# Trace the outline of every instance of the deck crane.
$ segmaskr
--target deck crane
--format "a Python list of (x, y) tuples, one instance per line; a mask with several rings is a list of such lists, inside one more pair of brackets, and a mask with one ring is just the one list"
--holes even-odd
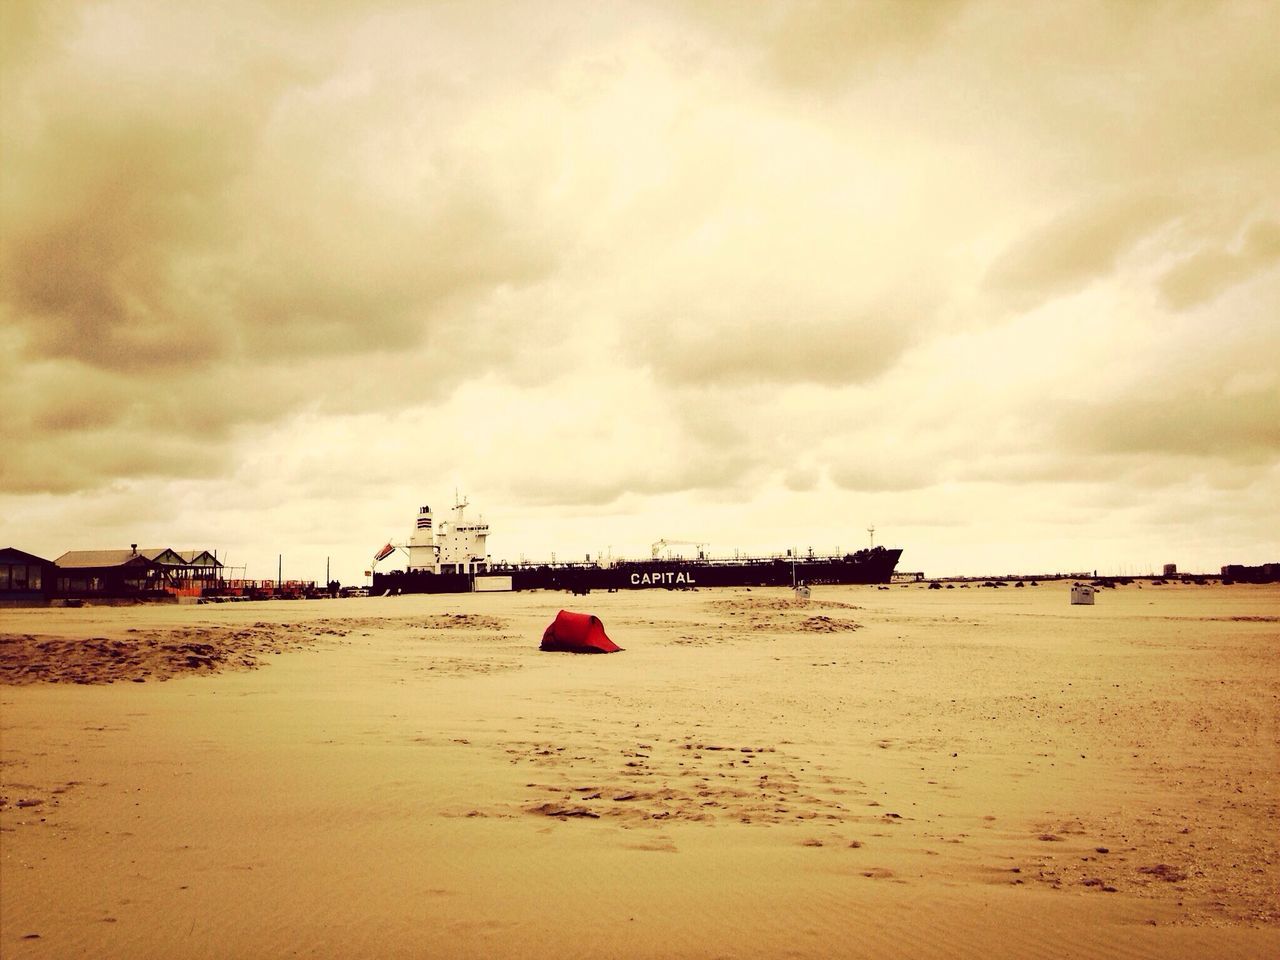
[(706, 542), (700, 542), (677, 540), (672, 540), (664, 538), (654, 542), (651, 546), (652, 556), (653, 559), (659, 559), (661, 551), (665, 549), (668, 551), (668, 556), (670, 556), (670, 552), (669, 548), (673, 546), (695, 546), (698, 550), (698, 559), (705, 559), (705, 552)]

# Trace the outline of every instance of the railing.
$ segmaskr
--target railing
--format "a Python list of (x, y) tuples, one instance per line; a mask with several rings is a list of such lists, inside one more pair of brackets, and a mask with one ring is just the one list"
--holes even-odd
[(316, 595), (322, 591), (318, 591), (316, 581), (290, 580), (286, 581), (234, 579), (205, 585), (197, 595), (208, 597), (216, 596), (239, 597), (254, 599), (267, 599), (272, 598), (295, 599)]

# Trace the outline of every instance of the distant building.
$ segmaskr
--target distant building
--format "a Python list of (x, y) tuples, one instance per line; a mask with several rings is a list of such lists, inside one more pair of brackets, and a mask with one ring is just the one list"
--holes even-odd
[(1168, 563), (1163, 565), (1163, 576), (1167, 578), (1170, 577), (1176, 577), (1178, 573), (1176, 564), (1172, 563)]
[(0, 605), (6, 602), (28, 604), (46, 601), (54, 589), (56, 567), (53, 562), (11, 547), (0, 548)]
[(1256, 566), (1238, 565), (1229, 565), (1221, 567), (1221, 576), (1225, 579), (1230, 579), (1238, 582), (1255, 583), (1265, 583), (1280, 582), (1280, 562), (1275, 563), (1268, 563)]

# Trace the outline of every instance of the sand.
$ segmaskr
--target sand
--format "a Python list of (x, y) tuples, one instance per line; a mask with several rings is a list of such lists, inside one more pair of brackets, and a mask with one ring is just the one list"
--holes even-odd
[[(6, 958), (101, 957), (1272, 957), (1280, 955), (1280, 588), (1249, 586), (1131, 586), (1102, 591), (1096, 607), (1070, 607), (1064, 583), (1017, 589), (817, 588), (807, 607), (778, 590), (439, 596), (198, 606), (0, 611), (0, 955)], [(562, 607), (596, 613), (625, 652), (602, 657), (539, 653), (540, 632)]]

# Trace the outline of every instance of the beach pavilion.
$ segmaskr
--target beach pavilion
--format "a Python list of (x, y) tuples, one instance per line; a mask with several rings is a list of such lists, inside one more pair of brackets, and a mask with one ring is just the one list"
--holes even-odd
[(168, 548), (138, 548), (133, 544), (129, 549), (109, 550), (69, 551), (56, 559), (57, 576), (56, 593), (69, 597), (117, 597), (199, 595), (206, 587), (218, 584), (222, 564), (206, 550), (181, 552)]

